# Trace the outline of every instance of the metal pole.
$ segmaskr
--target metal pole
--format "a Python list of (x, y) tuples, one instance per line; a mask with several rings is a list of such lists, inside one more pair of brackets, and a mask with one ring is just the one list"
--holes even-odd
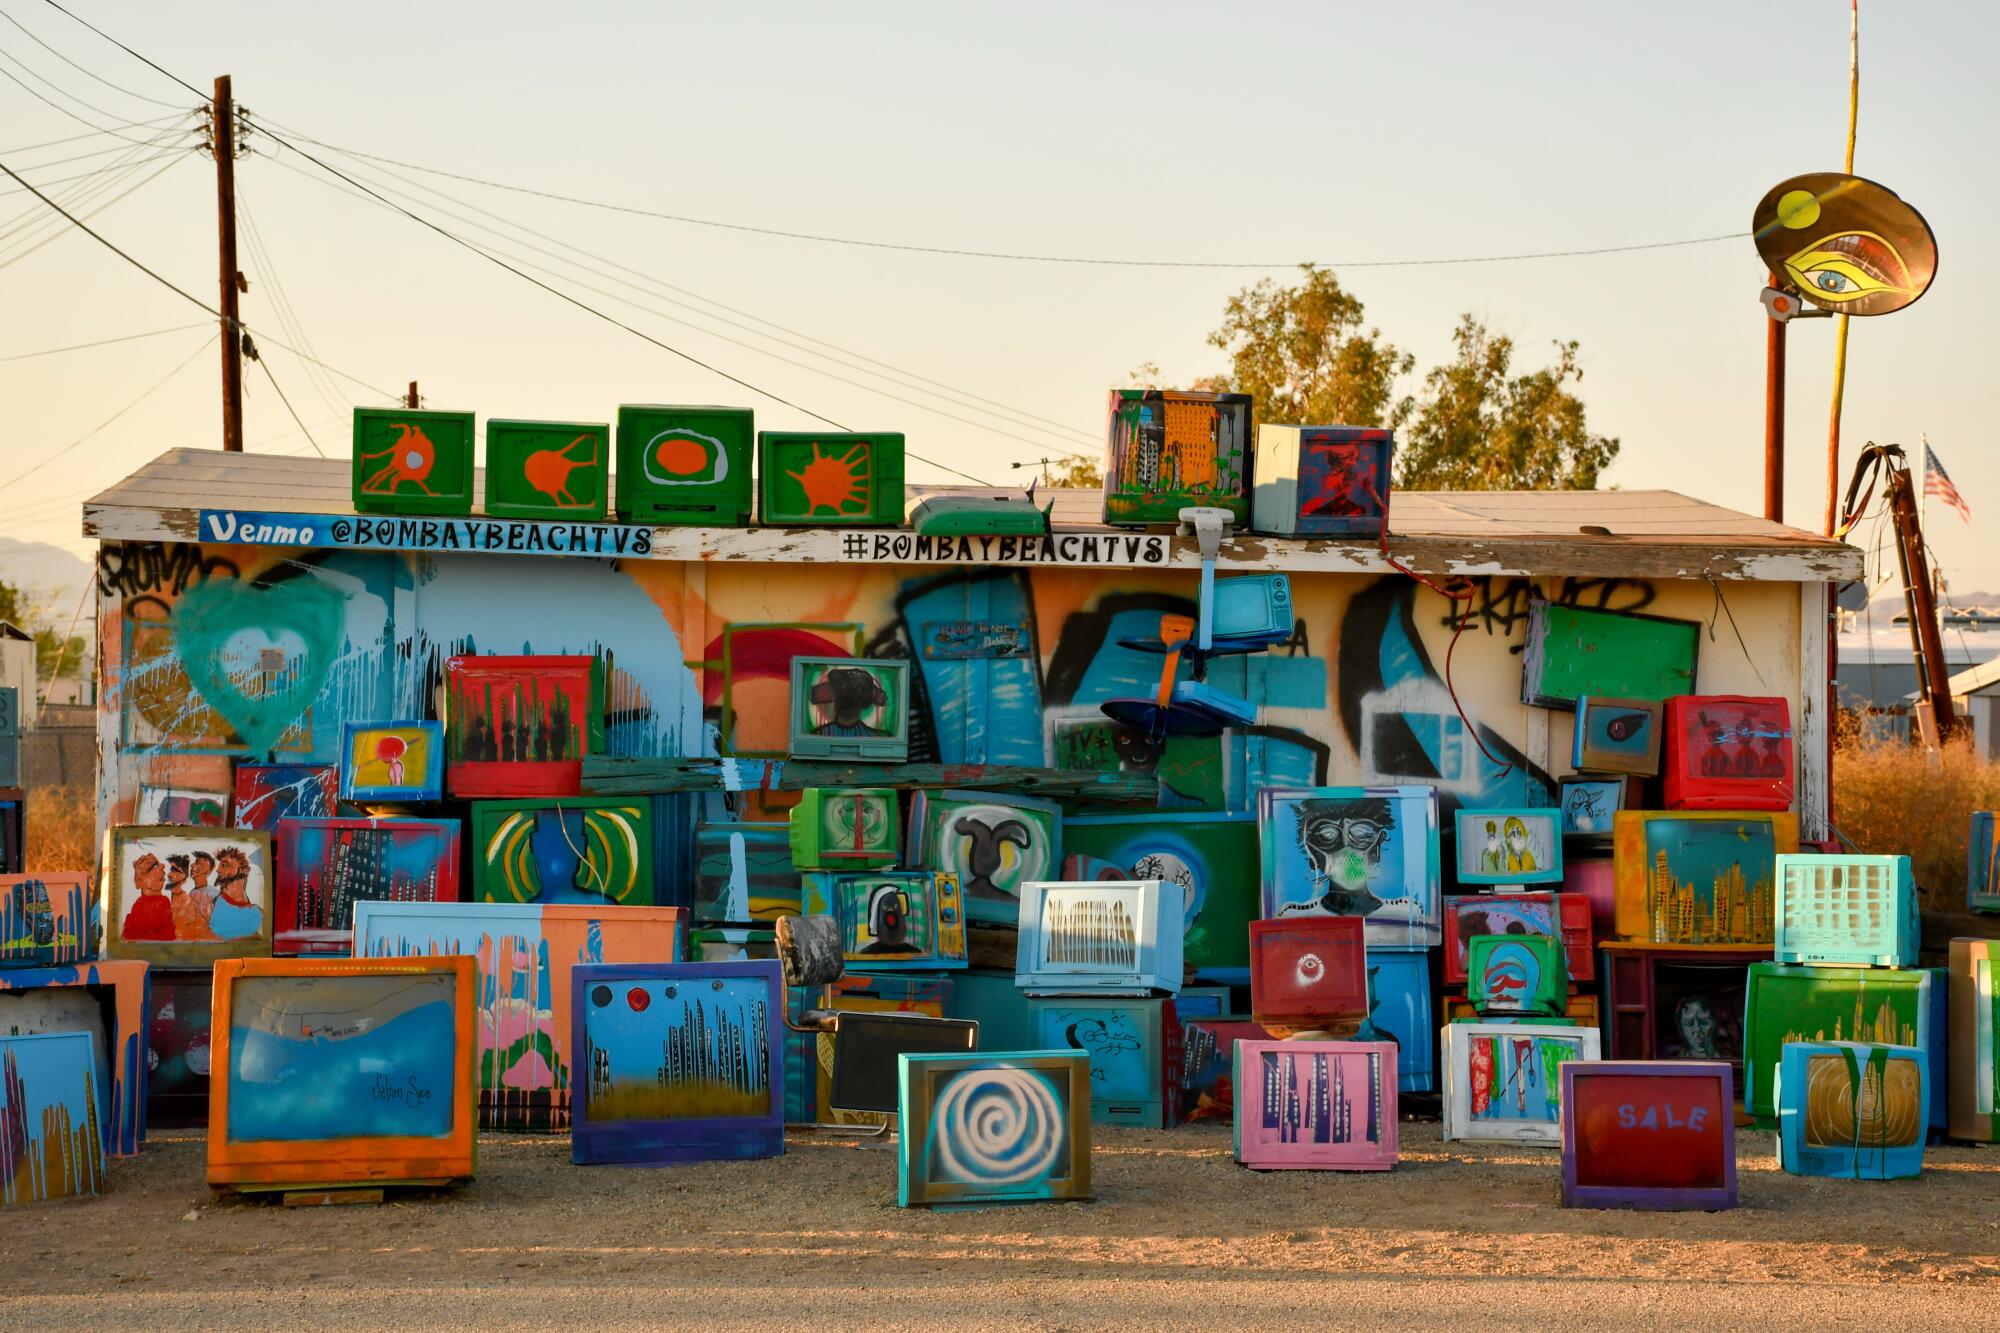
[[(1765, 492), (1764, 515), (1770, 521), (1783, 522), (1784, 513), (1785, 457), (1786, 323), (1767, 314), (1765, 319), (1766, 333)], [(1769, 280), (1772, 287), (1779, 285), (1773, 273)]]
[(417, 410), (420, 406), (420, 401), (417, 380), (409, 382), (404, 406), (411, 410)]
[[(1836, 315), (1836, 343), (1832, 398), (1829, 423), (1827, 466), (1828, 488), (1824, 532), (1831, 537), (1837, 520), (1836, 510), (1839, 481), (1839, 451), (1850, 317), (1843, 312)], [(1858, 116), (1858, 0), (1851, 0), (1850, 39), (1850, 101), (1845, 154), (1845, 173), (1853, 174)]]
[(220, 288), (223, 450), (239, 453), (243, 447), (241, 362), (241, 332), (238, 301), (240, 277), (237, 256), (234, 162), (235, 148), (231, 78), (226, 75), (215, 79), (212, 112), (212, 140), (217, 170)]

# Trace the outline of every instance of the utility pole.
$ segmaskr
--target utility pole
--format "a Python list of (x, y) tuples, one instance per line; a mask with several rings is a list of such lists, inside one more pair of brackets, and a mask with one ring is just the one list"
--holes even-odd
[(410, 381), (404, 405), (411, 410), (417, 410), (421, 407), (417, 381)]
[[(1765, 408), (1765, 485), (1764, 518), (1781, 523), (1784, 517), (1786, 348), (1787, 321), (1772, 317), (1767, 310), (1765, 318), (1767, 378)], [(1770, 274), (1769, 286), (1775, 288), (1780, 285), (1776, 274)]]
[(238, 299), (241, 279), (237, 258), (234, 164), (235, 153), (234, 108), (230, 75), (215, 79), (211, 118), (211, 138), (217, 170), (220, 287), (223, 450), (240, 453), (243, 447), (241, 334)]

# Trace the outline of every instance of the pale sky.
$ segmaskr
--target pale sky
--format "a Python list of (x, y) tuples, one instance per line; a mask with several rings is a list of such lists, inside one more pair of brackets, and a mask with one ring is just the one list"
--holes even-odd
[[(1746, 232), (1757, 198), (1784, 176), (1840, 167), (1846, 108), (1847, 4), (1817, 3), (816, 5), (224, 4), (183, 7), (74, 0), (77, 12), (202, 89), (226, 71), (252, 115), (346, 148), (594, 200), (749, 225), (927, 246), (1128, 259), (1332, 262), (1386, 335), (1434, 365), (1460, 311), (1476, 311), (1519, 342), (1518, 370), (1543, 364), (1550, 339), (1580, 339), (1590, 424), (1625, 443), (1606, 484), (1672, 488), (1754, 513), (1762, 501), (1763, 273), (1748, 237), (1650, 252), (1480, 266), (1347, 267), (1354, 262), (1592, 248)], [(1018, 263), (810, 243), (579, 208), (393, 168), (413, 180), (597, 255), (618, 279), (673, 284), (649, 294), (568, 269), (577, 296), (712, 364), (855, 428), (904, 430), (912, 450), (998, 484), (1055, 446), (1099, 452), (1106, 390), (1149, 359), (1179, 382), (1224, 366), (1204, 341), (1228, 296), (1260, 272)], [(765, 429), (813, 424), (556, 300), (403, 218), (310, 180), (317, 168), (256, 138), (238, 176), (264, 255), (245, 244), (245, 321), (295, 345), (272, 301), (279, 283), (320, 358), (385, 391), (419, 379), (428, 404), (506, 416), (608, 421), (624, 401), (751, 404)], [(1884, 181), (1926, 214), (1940, 242), (1936, 285), (1910, 310), (1853, 324), (1841, 478), (1862, 442), (1930, 439), (1982, 524), (2000, 523), (1999, 395), (1982, 308), (2000, 284), (1977, 250), (2000, 206), (1991, 139), (2000, 124), (2000, 11), (1990, 5), (1863, 1), (1860, 174)], [(84, 551), (77, 503), (170, 446), (220, 447), (217, 359), (206, 328), (0, 365), (0, 483), (87, 433), (191, 356), (196, 359), (126, 415), (0, 495), (0, 533)], [(197, 322), (204, 316), (75, 231), (23, 255), (55, 230), (31, 197), (0, 181), (0, 358)], [(0, 22), (0, 69), (95, 125), (171, 117), (191, 96), (38, 0), (0, 0), (2, 12), (112, 86), (108, 88)], [(90, 221), (111, 239), (205, 301), (216, 300), (213, 167), (190, 153)], [(1823, 508), (1832, 321), (1793, 325), (1787, 519), (1817, 529)], [(106, 136), (22, 150), (89, 130), (0, 78), (0, 159), (38, 182), (128, 165)], [(267, 345), (271, 369), (328, 454), (347, 454), (349, 407), (383, 400)], [(1933, 543), (1957, 589), (2000, 588), (2000, 546), (1933, 504)], [(251, 448), (310, 454), (261, 370), (246, 369)], [(88, 210), (167, 163), (48, 186)], [(776, 358), (794, 360), (1026, 439), (995, 435)], [(355, 175), (405, 191), (384, 169), (315, 151)], [(1000, 421), (965, 394), (1058, 423)], [(910, 388), (917, 376), (958, 390), (956, 405)], [(418, 197), (487, 223), (459, 201)], [(946, 479), (913, 461), (912, 481)]]

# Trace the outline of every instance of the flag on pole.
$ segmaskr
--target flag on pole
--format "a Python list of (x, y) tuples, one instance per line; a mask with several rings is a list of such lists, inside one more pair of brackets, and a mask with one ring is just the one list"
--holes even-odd
[(1926, 496), (1935, 496), (1958, 512), (1962, 520), (1970, 524), (1970, 509), (1926, 441), (1925, 446), (1925, 475), (1923, 491)]

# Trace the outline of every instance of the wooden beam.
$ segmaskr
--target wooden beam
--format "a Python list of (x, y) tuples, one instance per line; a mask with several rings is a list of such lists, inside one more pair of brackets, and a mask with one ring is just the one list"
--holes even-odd
[(645, 795), (678, 792), (760, 790), (794, 791), (814, 787), (966, 788), (1027, 794), (1053, 799), (1156, 805), (1160, 787), (1152, 775), (1004, 766), (920, 764), (852, 764), (799, 760), (743, 760), (708, 758), (639, 758), (595, 755), (585, 758), (582, 785), (586, 796)]

